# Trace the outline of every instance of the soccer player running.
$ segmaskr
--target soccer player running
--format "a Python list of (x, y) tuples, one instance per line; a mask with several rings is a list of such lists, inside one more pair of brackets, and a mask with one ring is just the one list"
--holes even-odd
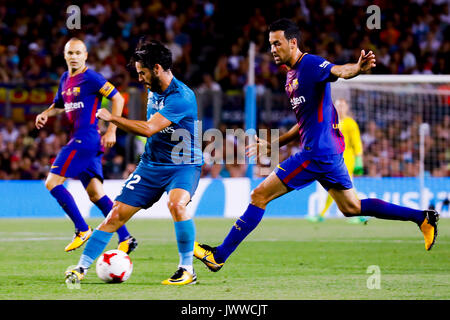
[[(121, 116), (124, 104), (124, 99), (114, 86), (98, 73), (86, 67), (86, 62), (88, 54), (84, 43), (76, 38), (72, 38), (64, 46), (64, 56), (69, 70), (62, 75), (57, 93), (51, 106), (36, 117), (35, 124), (37, 129), (41, 129), (47, 122), (49, 117), (55, 116), (65, 112), (72, 126), (71, 138), (67, 145), (62, 148), (52, 165), (45, 183), (46, 187), (75, 225), (75, 234), (72, 241), (65, 248), (66, 252), (74, 250), (83, 245), (92, 234), (93, 230), (84, 220), (72, 196), (63, 185), (67, 178), (77, 178), (81, 181), (91, 200), (106, 217), (112, 209), (113, 203), (105, 193), (103, 187), (103, 181), (102, 158), (105, 147), (112, 147), (116, 141), (116, 127), (113, 123), (109, 125), (104, 135), (100, 136), (97, 119), (94, 115), (101, 106), (101, 101), (104, 96), (112, 101), (112, 113)], [(119, 241), (118, 249), (128, 253), (136, 249), (137, 243), (125, 227), (117, 230)]]
[[(277, 65), (285, 65), (289, 68), (285, 88), (298, 123), (279, 138), (279, 147), (299, 138), (301, 151), (293, 155), (278, 165), (276, 169), (252, 191), (250, 204), (245, 212), (235, 223), (221, 245), (216, 247), (195, 243), (194, 251), (195, 257), (199, 259), (212, 271), (218, 271), (232, 253), (243, 240), (261, 221), (268, 203), (273, 200), (295, 189), (299, 190), (317, 180), (333, 198), (341, 211), (346, 217), (361, 216), (370, 216), (382, 219), (412, 221), (418, 225), (424, 236), (426, 251), (431, 249), (437, 236), (437, 227), (438, 213), (433, 210), (417, 210), (388, 203), (378, 199), (358, 199), (352, 187), (352, 183), (343, 159), (344, 139), (338, 127), (338, 115), (332, 103), (329, 82), (341, 78), (348, 79), (368, 71), (375, 66), (375, 56), (371, 51), (367, 53), (362, 50), (358, 62), (353, 64), (335, 65), (318, 56), (301, 52), (299, 48), (300, 33), (296, 24), (287, 19), (280, 19), (269, 26), (269, 40), (273, 57)], [(256, 147), (270, 147), (266, 141), (257, 138), (256, 144), (251, 147), (247, 155), (254, 156)]]
[[(66, 281), (77, 282), (83, 279), (88, 269), (106, 247), (115, 231), (121, 227), (137, 212), (142, 208), (148, 208), (158, 201), (164, 192), (168, 193), (168, 207), (174, 221), (175, 234), (179, 253), (179, 265), (175, 274), (161, 283), (167, 285), (181, 285), (194, 284), (197, 278), (192, 265), (195, 236), (195, 225), (186, 208), (198, 185), (203, 161), (201, 149), (197, 142), (197, 104), (194, 92), (172, 74), (172, 53), (158, 41), (140, 41), (130, 62), (136, 69), (140, 82), (148, 89), (147, 121), (131, 120), (115, 115), (104, 109), (98, 111), (96, 116), (105, 121), (113, 123), (122, 129), (134, 134), (147, 137), (145, 149), (138, 166), (125, 183), (120, 194), (115, 199), (113, 208), (109, 215), (97, 228), (87, 243), (77, 266), (66, 271)], [(173, 139), (173, 134), (182, 136), (182, 142)]]
[[(338, 114), (339, 122), (339, 128), (344, 137), (345, 149), (343, 153), (344, 162), (347, 168), (350, 178), (352, 179), (354, 173), (362, 173), (363, 167), (362, 155), (363, 151), (359, 127), (356, 121), (351, 116), (348, 103), (345, 99), (340, 98), (336, 100), (335, 105)], [(306, 219), (312, 222), (320, 222), (324, 221), (324, 217), (333, 202), (333, 198), (328, 193), (324, 207), (318, 215)], [(364, 223), (362, 224), (367, 224), (368, 218), (361, 216), (357, 216), (349, 218), (349, 222), (357, 224)]]

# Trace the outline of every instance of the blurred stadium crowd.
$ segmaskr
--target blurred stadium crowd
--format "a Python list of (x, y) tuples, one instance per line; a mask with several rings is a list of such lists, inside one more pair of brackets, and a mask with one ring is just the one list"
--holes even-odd
[[(81, 9), (81, 30), (67, 30), (66, 25), (66, 9), (73, 1), (16, 1), (0, 0), (0, 84), (32, 86), (56, 85), (66, 66), (63, 56), (64, 43), (72, 36), (77, 36), (86, 43), (89, 53), (87, 65), (100, 73), (122, 91), (131, 86), (137, 86), (135, 73), (127, 68), (128, 60), (140, 37), (146, 34), (165, 43), (173, 52), (174, 74), (196, 90), (221, 92), (231, 96), (237, 92), (241, 93), (247, 81), (248, 62), (247, 55), (249, 40), (255, 41), (256, 49), (256, 82), (259, 94), (267, 91), (282, 94), (284, 89), (285, 70), (274, 65), (269, 50), (266, 33), (268, 24), (279, 17), (292, 18), (301, 28), (301, 50), (323, 56), (332, 62), (339, 64), (356, 61), (362, 49), (374, 51), (377, 56), (377, 66), (372, 73), (387, 74), (450, 74), (450, 8), (447, 0), (376, 1), (354, 0), (282, 0), (262, 7), (248, 5), (241, 7), (238, 1), (201, 0), (179, 1), (160, 0), (134, 1), (77, 1)], [(0, 179), (41, 179), (46, 177), (52, 159), (68, 140), (63, 120), (58, 119), (45, 130), (37, 131), (33, 122), (15, 123), (8, 119), (0, 119)], [(365, 174), (369, 176), (417, 176), (417, 143), (415, 135), (393, 147), (390, 142), (401, 133), (397, 127), (382, 129), (373, 122), (362, 125), (365, 156)], [(426, 160), (426, 170), (437, 176), (450, 176), (450, 118), (446, 116), (439, 125), (431, 128), (426, 144), (428, 150), (435, 149), (438, 156)], [(133, 163), (125, 159), (123, 139), (119, 137), (118, 146), (106, 152), (105, 159), (105, 178), (124, 178), (133, 170)], [(245, 176), (246, 165), (222, 165), (204, 166), (203, 176), (222, 177)], [(368, 30), (366, 8), (373, 3), (381, 7), (381, 29)], [(282, 149), (281, 161), (297, 149), (294, 143)], [(222, 121), (218, 128), (230, 127), (229, 123)], [(261, 123), (260, 127), (272, 127), (273, 123)], [(399, 154), (412, 161), (401, 161)], [(407, 131), (417, 124), (410, 123)], [(242, 127), (239, 121), (232, 126)], [(233, 142), (225, 137), (224, 141)]]

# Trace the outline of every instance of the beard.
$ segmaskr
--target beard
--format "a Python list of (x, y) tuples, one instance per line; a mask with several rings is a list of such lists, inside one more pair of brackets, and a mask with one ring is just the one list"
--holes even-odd
[(143, 82), (143, 84), (147, 85), (152, 92), (155, 92), (159, 94), (163, 92), (162, 91), (161, 81), (156, 75), (153, 71), (150, 71), (151, 76), (150, 81), (151, 82)]
[(71, 73), (74, 73), (81, 69), (83, 68), (81, 67), (83, 67), (81, 63), (78, 63), (75, 65), (68, 64), (68, 68), (70, 69)]
[(150, 82), (150, 87), (152, 92), (153, 91), (159, 94), (162, 93), (162, 88), (160, 79), (153, 76)]

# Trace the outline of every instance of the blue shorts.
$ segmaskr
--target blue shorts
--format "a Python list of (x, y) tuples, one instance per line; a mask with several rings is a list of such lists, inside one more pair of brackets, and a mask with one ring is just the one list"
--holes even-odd
[(77, 149), (70, 145), (67, 145), (62, 148), (51, 167), (50, 172), (67, 178), (79, 178), (86, 188), (91, 179), (95, 177), (103, 182), (102, 158), (103, 152), (99, 150), (81, 149)]
[(160, 199), (164, 192), (168, 192), (173, 189), (178, 188), (186, 190), (190, 193), (191, 199), (194, 194), (199, 182), (201, 170), (201, 166), (149, 166), (139, 165), (135, 171), (131, 174), (124, 184), (121, 193), (114, 199), (131, 206), (138, 207), (146, 209), (150, 207)]
[(340, 154), (325, 156), (313, 159), (300, 152), (293, 155), (284, 161), (280, 163), (274, 171), (283, 183), (290, 189), (300, 189), (305, 187), (317, 180), (326, 190), (333, 189), (343, 190), (350, 189), (353, 187), (351, 179), (344, 161), (342, 153)]

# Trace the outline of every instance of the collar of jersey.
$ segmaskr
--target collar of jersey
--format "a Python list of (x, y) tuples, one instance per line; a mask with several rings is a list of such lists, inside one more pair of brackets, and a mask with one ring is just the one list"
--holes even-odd
[(68, 77), (71, 78), (81, 75), (87, 71), (88, 69), (88, 68), (86, 65), (84, 69), (83, 70), (83, 71), (76, 75), (72, 76), (68, 73)]
[(309, 53), (303, 52), (302, 55), (301, 55), (293, 66), (292, 69), (296, 68), (300, 63), (304, 56), (305, 56)]

